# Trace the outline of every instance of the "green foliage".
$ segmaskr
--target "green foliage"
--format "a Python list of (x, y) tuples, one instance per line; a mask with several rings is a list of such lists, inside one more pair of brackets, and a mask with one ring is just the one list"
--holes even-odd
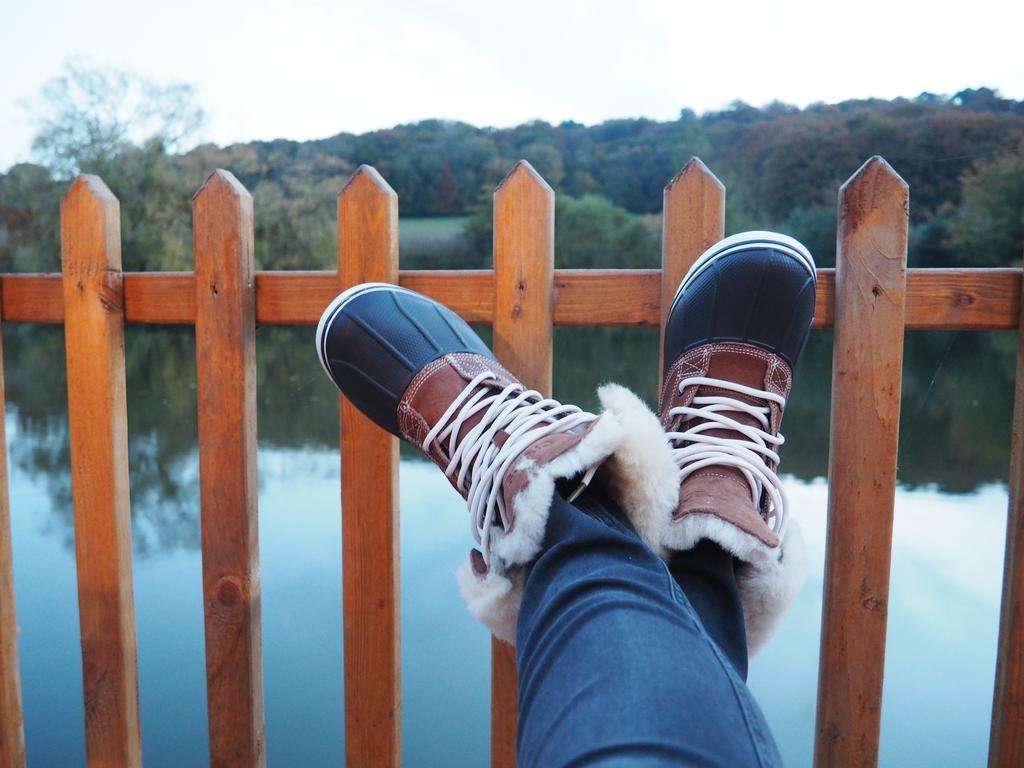
[(194, 103), (194, 89), (190, 85), (179, 83), (162, 85), (125, 71), (96, 67), (77, 59), (66, 64), (63, 73), (46, 84), (33, 110), (39, 126), (32, 148), (42, 164), (64, 177), (83, 172), (98, 173), (105, 169), (109, 161), (129, 147), (156, 142), (166, 151), (176, 151), (202, 125), (203, 113)]
[[(590, 194), (577, 198), (567, 195), (557, 195), (555, 211), (555, 263), (558, 268), (654, 268), (660, 264), (660, 217), (637, 215), (617, 206), (603, 196)], [(469, 259), (459, 263), (448, 261), (447, 267), (482, 268), (490, 267), (493, 233), (491, 208), (483, 208), (466, 221), (464, 231)]]
[(1007, 156), (983, 163), (963, 182), (963, 200), (953, 230), (953, 244), (967, 263), (1018, 265), (1024, 253), (1024, 153)]
[(59, 203), (64, 185), (51, 179), (49, 172), (40, 165), (21, 164), (11, 167), (6, 175), (0, 174), (0, 271), (52, 271), (60, 267)]
[(559, 268), (652, 268), (660, 265), (659, 235), (656, 227), (646, 223), (643, 218), (616, 206), (607, 199), (597, 195), (588, 195), (580, 198), (561, 196), (557, 199), (555, 229), (555, 262)]
[(800, 207), (792, 209), (778, 228), (783, 233), (793, 236), (806, 245), (813, 255), (818, 266), (830, 267), (835, 265), (836, 236), (837, 232), (837, 207), (835, 203), (830, 205), (822, 204), (806, 207)]
[(401, 218), (399, 222), (399, 246), (403, 268), (414, 269), (443, 269), (457, 267), (484, 267), (485, 252), (474, 253), (464, 231), (469, 217), (429, 217), (425, 218)]
[[(79, 170), (100, 174), (121, 201), (124, 265), (129, 270), (188, 269), (192, 266), (190, 197), (215, 167), (229, 168), (254, 196), (257, 268), (265, 269), (326, 269), (336, 264), (336, 197), (350, 175), (362, 163), (374, 165), (398, 193), (403, 220), (440, 218), (437, 230), (404, 223), (401, 238), (403, 265), (410, 268), (488, 267), (491, 260), (491, 204), (494, 187), (519, 157), (527, 159), (557, 191), (556, 259), (561, 267), (656, 266), (662, 189), (691, 155), (700, 155), (727, 186), (727, 230), (777, 228), (806, 241), (822, 265), (834, 264), (837, 189), (871, 154), (883, 154), (911, 185), (911, 264), (937, 266), (1018, 264), (1024, 247), (1024, 103), (1001, 98), (991, 89), (966, 89), (949, 98), (926, 93), (915, 99), (856, 100), (801, 109), (775, 102), (759, 109), (738, 101), (725, 110), (699, 115), (684, 109), (676, 121), (612, 120), (593, 126), (537, 121), (506, 129), (478, 128), (459, 122), (429, 120), (359, 135), (343, 134), (310, 143), (281, 140), (218, 147), (204, 144), (184, 154), (173, 154), (202, 118), (186, 85), (158, 86), (130, 75), (73, 64), (43, 91), (36, 149), (40, 164), (21, 164), (0, 175), (0, 270), (46, 271), (59, 269), (59, 195)], [(464, 222), (461, 234), (449, 223)]]

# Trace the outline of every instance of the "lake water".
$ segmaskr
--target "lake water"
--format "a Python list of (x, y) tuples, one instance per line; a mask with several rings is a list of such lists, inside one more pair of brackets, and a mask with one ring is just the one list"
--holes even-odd
[[(1001, 584), (1015, 337), (1011, 334), (908, 334), (880, 760), (887, 766), (980, 766), (986, 762)], [(314, 359), (310, 329), (269, 328), (258, 331), (260, 526), (267, 754), (271, 766), (337, 765), (344, 763), (340, 509), (336, 395)], [(127, 350), (135, 582), (144, 763), (148, 766), (187, 766), (208, 764), (199, 534), (194, 346), (190, 329), (129, 328)], [(63, 336), (59, 327), (4, 327), (12, 522), (27, 753), (32, 766), (84, 766), (84, 729), (66, 420)], [(403, 449), (401, 472), (401, 586), (404, 764), (411, 766), (478, 766), (487, 764), (489, 735), (489, 644), (487, 632), (467, 615), (451, 576), (470, 544), (463, 504), (435, 467)], [(751, 664), (750, 682), (790, 766), (810, 765), (813, 741), (824, 548), (831, 335), (816, 331), (800, 368), (783, 427), (788, 439), (782, 465), (789, 496), (810, 548), (811, 576), (774, 640)], [(556, 396), (593, 408), (595, 384), (616, 379), (653, 400), (658, 336), (652, 329), (559, 329), (556, 335)]]

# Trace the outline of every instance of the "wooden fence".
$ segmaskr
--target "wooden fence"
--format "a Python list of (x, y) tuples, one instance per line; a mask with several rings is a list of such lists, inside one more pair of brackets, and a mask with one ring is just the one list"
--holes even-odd
[[(341, 289), (366, 280), (397, 282), (445, 303), (471, 322), (493, 324), (495, 351), (508, 367), (534, 389), (551, 390), (553, 325), (659, 325), (682, 275), (704, 249), (723, 236), (725, 189), (709, 170), (695, 158), (665, 188), (661, 270), (554, 270), (554, 192), (525, 161), (516, 165), (495, 192), (494, 269), (467, 271), (399, 271), (397, 195), (372, 167), (361, 167), (338, 197), (338, 272), (254, 272), (252, 199), (228, 171), (214, 172), (193, 199), (195, 273), (122, 273), (118, 202), (98, 177), (77, 178), (61, 202), (62, 275), (0, 275), (0, 315), (3, 321), (65, 324), (71, 459), (88, 765), (133, 767), (141, 762), (128, 477), (123, 328), (126, 323), (193, 324), (196, 332), (202, 550), (210, 753), (213, 766), (265, 765), (256, 489), (255, 324), (315, 324), (323, 308)], [(835, 328), (827, 547), (815, 753), (818, 766), (871, 766), (877, 763), (889, 578), (904, 329), (1017, 329), (1021, 321), (1021, 269), (907, 269), (908, 187), (884, 159), (868, 160), (840, 190), (837, 269), (819, 271), (816, 327)], [(346, 755), (349, 766), (398, 766), (401, 759), (397, 441), (341, 402)], [(1024, 766), (1024, 339), (1020, 336), (1015, 404), (1005, 574), (990, 748), (990, 766)], [(21, 766), (25, 760), (16, 641), (5, 452), (0, 449), (0, 766)], [(514, 766), (516, 676), (511, 648), (493, 641), (492, 764)]]

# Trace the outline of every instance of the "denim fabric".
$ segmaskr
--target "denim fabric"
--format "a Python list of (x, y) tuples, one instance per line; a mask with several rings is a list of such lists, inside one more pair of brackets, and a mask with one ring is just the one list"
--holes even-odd
[(709, 541), (666, 564), (642, 542), (619, 509), (596, 491), (588, 491), (571, 505), (557, 496), (551, 508), (543, 551), (528, 569), (517, 631), (517, 659), (519, 674), (519, 764), (520, 768), (572, 766), (781, 766), (779, 753), (762, 714), (745, 685), (746, 653), (742, 615), (730, 556)]

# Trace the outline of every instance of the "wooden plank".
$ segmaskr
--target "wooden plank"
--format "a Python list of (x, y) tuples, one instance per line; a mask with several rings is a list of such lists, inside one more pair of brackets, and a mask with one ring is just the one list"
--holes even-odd
[(25, 765), (25, 751), (17, 637), (9, 497), (5, 424), (5, 398), (2, 345), (0, 340), (0, 765), (18, 768)]
[(1021, 294), (1020, 269), (975, 269), (924, 269), (908, 270), (906, 319), (908, 328), (923, 330), (969, 329), (974, 330), (1008, 330), (1018, 328)]
[(908, 186), (881, 157), (867, 161), (840, 190), (836, 289), (827, 536), (815, 755), (816, 766), (873, 766), (877, 764), (883, 676), (901, 388), (908, 221)]
[(63, 279), (61, 273), (45, 274), (4, 274), (0, 283), (0, 300), (4, 322), (63, 323), (65, 314), (63, 299)]
[[(550, 396), (552, 385), (554, 246), (554, 192), (525, 160), (520, 160), (499, 185), (494, 195), (494, 351), (497, 358), (529, 387)], [(514, 648), (492, 637), (492, 767), (497, 768), (514, 768), (517, 719), (517, 678)]]
[(132, 580), (131, 524), (129, 489), (119, 205), (115, 197), (97, 176), (80, 176), (61, 199), (61, 232), (71, 468), (85, 710), (86, 747), (89, 767), (141, 765), (136, 638)]
[(570, 326), (619, 325), (626, 326), (654, 325), (660, 315), (660, 270), (599, 270), (576, 269), (572, 270), (554, 270), (554, 325)]
[[(1021, 290), (1019, 268), (909, 269), (906, 302), (907, 328), (923, 330), (1012, 330), (1018, 327)], [(661, 270), (599, 270), (573, 269), (554, 271), (554, 325), (589, 326), (597, 325), (654, 326), (660, 322)], [(325, 304), (337, 293), (337, 272), (270, 271), (257, 273), (257, 323), (272, 325), (315, 325)], [(191, 324), (194, 320), (194, 277), (188, 273), (125, 273), (126, 323)], [(492, 323), (494, 278), (491, 270), (401, 271), (400, 284), (444, 303), (471, 323)], [(0, 276), (0, 288), (5, 322), (62, 323), (64, 314), (59, 275), (8, 274)], [(833, 315), (834, 269), (819, 269), (815, 328), (831, 328)]]
[(338, 272), (312, 271), (267, 271), (256, 274), (257, 320), (262, 324), (301, 325), (316, 324), (323, 310), (338, 293)]
[(124, 278), (126, 322), (133, 323), (173, 324), (194, 324), (196, 315), (196, 290), (194, 273), (162, 273), (157, 276), (144, 273), (126, 273)]
[(659, 321), (660, 331), (658, 376), (660, 382), (664, 364), (664, 326), (678, 287), (687, 271), (702, 253), (724, 237), (725, 188), (699, 158), (693, 157), (663, 190), (663, 231)]
[(999, 636), (989, 751), (989, 768), (1015, 768), (1024, 764), (1024, 333), (1018, 332), (1018, 352), (1016, 373), (1009, 480), (1009, 495)]
[(193, 200), (197, 381), (202, 555), (210, 757), (212, 766), (265, 766), (263, 689), (257, 503), (257, 457), (253, 211), (251, 196), (232, 174), (219, 170), (210, 175)]
[[(334, 272), (269, 271), (257, 273), (257, 319), (263, 324), (302, 325), (316, 324), (323, 308), (337, 293), (339, 275)], [(440, 301), (455, 311), (470, 323), (491, 323), (493, 310), (493, 272), (489, 270), (440, 270), (428, 271), (408, 270), (400, 273), (399, 281), (402, 286)]]
[(469, 323), (492, 323), (493, 317), (494, 273), (489, 270), (438, 270), (434, 271), (407, 271), (399, 273), (401, 285), (429, 296), (455, 311)]
[[(401, 680), (399, 594), (398, 440), (371, 422), (343, 397), (341, 401), (341, 493), (342, 501), (346, 765), (356, 767), (401, 766)], [(339, 282), (335, 285), (342, 290), (363, 282), (398, 282), (398, 196), (372, 166), (361, 166), (340, 194), (338, 202), (338, 232)]]

